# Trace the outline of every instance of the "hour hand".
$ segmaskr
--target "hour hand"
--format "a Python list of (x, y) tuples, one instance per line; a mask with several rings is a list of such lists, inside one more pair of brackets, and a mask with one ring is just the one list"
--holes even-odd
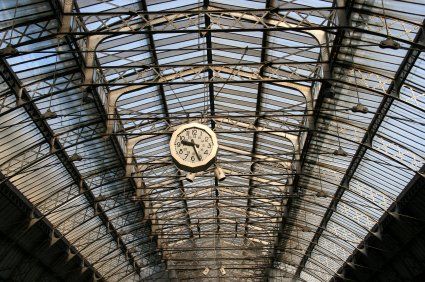
[(184, 145), (190, 146), (194, 146), (195, 144), (192, 142), (190, 142), (186, 140), (182, 140), (181, 143)]

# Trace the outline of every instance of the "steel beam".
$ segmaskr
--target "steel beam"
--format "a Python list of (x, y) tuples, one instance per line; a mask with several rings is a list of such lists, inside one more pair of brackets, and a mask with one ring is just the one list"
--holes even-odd
[[(206, 13), (204, 16), (204, 24), (205, 24), (203, 32), (198, 32), (199, 36), (204, 35), (206, 40), (207, 56), (207, 64), (213, 64), (212, 43), (211, 23), (211, 19)], [(219, 205), (219, 192), (218, 188), (219, 183), (217, 178), (214, 178), (214, 191), (215, 197), (212, 198), (215, 199), (214, 206), (216, 210), (216, 220), (217, 228), (216, 228), (218, 235), (218, 239), (220, 242), (220, 232), (219, 234), (220, 226), (220, 222), (219, 213), (220, 213), (218, 205)], [(215, 115), (215, 100), (214, 83), (208, 83), (208, 88), (210, 108), (210, 114), (213, 118)], [(202, 10), (206, 12), (209, 8), (210, 2), (209, 0), (203, 0)], [(214, 74), (211, 68), (207, 69), (208, 75), (208, 81), (210, 82), (213, 80)], [(211, 118), (211, 127), (213, 131), (216, 125), (215, 120)]]
[[(30, 228), (36, 228), (33, 226), (37, 225), (45, 235), (46, 239), (54, 233), (58, 232), (53, 226), (33, 204), (29, 202), (27, 198), (0, 172), (0, 193), (15, 206), (20, 209), (22, 213), (28, 215), (27, 221), (28, 227), (18, 231), (19, 238), (24, 239), (24, 234), (28, 232)], [(91, 272), (95, 274), (98, 279), (103, 279), (102, 275), (98, 272), (88, 260), (80, 253), (75, 251), (75, 247), (63, 236), (59, 236), (57, 244), (62, 244), (61, 248), (63, 251), (63, 256), (66, 257), (71, 251), (76, 254), (71, 257), (78, 259), (79, 264), (84, 264)], [(12, 243), (4, 248), (12, 248), (14, 245), (20, 248), (25, 252), (28, 252), (22, 248), (16, 240)], [(51, 270), (49, 266), (45, 265), (45, 263), (40, 260), (38, 261), (47, 269)], [(15, 223), (17, 229), (21, 224)]]
[[(253, 177), (249, 177), (249, 186), (247, 194), (247, 203), (246, 214), (244, 224), (244, 239), (247, 236), (248, 232), (251, 207), (251, 200), (252, 194), (254, 187), (254, 182)], [(267, 62), (266, 62), (268, 42), (268, 31), (263, 31), (261, 47), (260, 63), (263, 64), (259, 71), (258, 75), (262, 77), (264, 75), (264, 71), (266, 67)], [(255, 173), (257, 149), (258, 144), (258, 133), (256, 130), (253, 134), (253, 143), (251, 153), (252, 156), (251, 159), (252, 164), (250, 170), (253, 174)], [(259, 82), (258, 85), (256, 106), (255, 115), (259, 116), (261, 112), (264, 86), (262, 82)], [(267, 0), (265, 4), (266, 9), (270, 9), (273, 5), (272, 4), (273, 0)], [(253, 125), (255, 128), (259, 127), (260, 118), (256, 118)], [(277, 223), (273, 221), (269, 224), (274, 225)], [(264, 19), (264, 20), (268, 20), (268, 13)]]
[[(406, 54), (395, 75), (393, 80), (386, 91), (387, 95), (384, 96), (362, 140), (361, 144), (369, 144), (371, 147), (373, 139), (377, 133), (381, 124), (389, 111), (395, 98), (399, 96), (399, 91), (414, 65), (417, 59), (421, 53), (420, 49), (411, 48)], [(339, 185), (337, 190), (321, 222), (320, 226), (317, 230), (296, 272), (296, 276), (299, 276), (306, 264), (318, 242), (327, 224), (337, 207), (338, 203), (349, 184), (352, 178), (369, 147), (365, 146), (359, 146)], [(422, 27), (418, 32), (413, 42), (423, 45), (425, 44), (425, 33)]]
[[(368, 234), (358, 246), (364, 246), (363, 253), (356, 248), (336, 273), (341, 274), (348, 280), (371, 281), (382, 280), (383, 274), (392, 274), (387, 271), (391, 269), (397, 270), (395, 274), (403, 267), (398, 267), (397, 261), (403, 260), (410, 255), (419, 254), (418, 250), (412, 251), (416, 244), (423, 240), (424, 226), (420, 219), (424, 217), (424, 211), (421, 207), (424, 197), (425, 178), (418, 174), (416, 174), (399, 195), (394, 203), (389, 207), (387, 212), (379, 219), (373, 229), (379, 229), (382, 234), (381, 240), (376, 238), (372, 234)], [(341, 275), (334, 275), (333, 281), (342, 281)], [(411, 280), (413, 277), (409, 275), (405, 275), (403, 280)], [(420, 169), (421, 173), (425, 173), (425, 165)], [(422, 260), (419, 258), (413, 258), (414, 263)], [(419, 270), (423, 271), (423, 267), (419, 266)]]
[[(193, 237), (193, 232), (191, 228), (191, 222), (187, 202), (185, 195), (185, 191), (183, 181), (180, 179), (181, 175), (179, 171), (177, 171), (177, 175), (179, 178), (179, 188), (181, 193), (181, 197), (185, 211), (186, 217), (187, 226), (190, 236)], [(161, 99), (162, 105), (164, 109), (164, 114), (168, 123), (169, 112), (163, 84), (159, 84), (158, 89)], [(158, 58), (156, 52), (156, 48), (154, 39), (152, 33), (148, 34), (149, 45), (152, 57), (153, 64), (158, 66)], [(143, 12), (148, 10), (145, 0), (141, 2)], [(160, 68), (155, 68), (155, 73), (160, 73)], [(146, 29), (151, 31), (151, 27), (147, 25)], [(149, 20), (148, 14), (145, 19)]]
[[(193, 232), (191, 228), (191, 224), (190, 213), (189, 215), (187, 200), (185, 196), (185, 190), (183, 180), (181, 179), (181, 175), (180, 171), (176, 171), (179, 181), (178, 179), (180, 193), (185, 212), (185, 216), (190, 237), (193, 237)], [(163, 108), (163, 112), (165, 116), (165, 119), (169, 122), (168, 117), (169, 119), (169, 112), (165, 93), (164, 89), (163, 84), (158, 84), (158, 92), (159, 92)], [(155, 65), (159, 65), (154, 38), (152, 33), (149, 33), (148, 36), (149, 45), (153, 63)], [(141, 5), (143, 11), (148, 11), (148, 6), (147, 8), (146, 0), (142, 0)], [(155, 73), (160, 73), (161, 70), (159, 68), (155, 68)], [(147, 25), (146, 30), (152, 31), (151, 27)], [(150, 20), (147, 14), (146, 16), (146, 20)], [(158, 219), (161, 220), (161, 218)]]
[[(22, 210), (23, 213), (28, 214), (28, 223), (36, 222), (39, 227), (44, 231), (47, 237), (54, 233), (59, 233), (53, 226), (33, 204), (10, 182), (7, 177), (0, 172), (0, 191), (8, 200)], [(75, 255), (81, 263), (85, 263), (88, 269), (90, 269), (97, 277), (102, 278), (102, 276), (93, 266), (82, 254), (77, 252)], [(75, 250), (74, 246), (63, 236), (58, 236), (58, 241), (65, 245), (68, 250)], [(27, 231), (23, 230), (20, 236)], [(65, 256), (65, 249), (64, 254)]]
[[(171, 16), (176, 14), (189, 15), (193, 15), (204, 14), (206, 11), (194, 9), (189, 11), (185, 10), (179, 10), (171, 11), (167, 10), (149, 11), (145, 10), (131, 11), (113, 11), (91, 12), (82, 12), (76, 11), (63, 13), (64, 15), (75, 16), (100, 16), (109, 15), (113, 16), (124, 15), (134, 16), (136, 13), (138, 16), (155, 15), (166, 15)], [(288, 8), (282, 7), (277, 7), (272, 9), (272, 12), (270, 8), (254, 8), (250, 9), (236, 8), (233, 9), (225, 8), (210, 10), (212, 14), (213, 13), (220, 14), (232, 12), (243, 13), (261, 13), (261, 14), (269, 12), (277, 13), (282, 12), (289, 12), (296, 11), (305, 12), (309, 11), (313, 12), (322, 11), (331, 11), (341, 9), (337, 7), (304, 7), (298, 6), (300, 7), (292, 7)]]
[[(21, 98), (25, 103), (23, 106), (26, 111), (40, 131), (48, 144), (50, 144), (52, 140), (54, 140), (52, 144), (57, 150), (56, 155), (66, 169), (77, 185), (79, 185), (82, 177), (75, 165), (69, 159), (69, 157), (63, 148), (62, 144), (56, 139), (54, 133), (35, 105), (31, 102), (31, 98), (26, 89), (21, 87), (18, 79), (8, 65), (6, 61), (2, 58), (0, 62), (2, 69), (2, 73), (11, 90), (15, 92), (16, 96)], [(126, 246), (117, 232), (114, 228), (108, 217), (100, 206), (95, 202), (95, 197), (85, 182), (82, 180), (82, 185), (84, 190), (84, 194), (88, 202), (93, 208), (93, 210), (96, 205), (99, 213), (98, 216), (105, 226), (112, 230), (111, 237), (121, 246), (119, 247), (125, 256), (128, 252)], [(55, 16), (60, 23), (61, 20), (61, 7), (59, 1), (53, 0), (50, 3), (52, 8), (55, 12)], [(130, 265), (137, 265), (137, 263), (130, 253), (129, 260)], [(134, 270), (140, 274), (138, 267)], [(77, 60), (77, 66), (79, 63)]]
[[(336, 34), (330, 55), (328, 59), (329, 63), (329, 67), (324, 73), (326, 77), (322, 82), (322, 85), (318, 97), (314, 106), (313, 116), (311, 124), (309, 125), (311, 129), (315, 129), (319, 118), (324, 98), (324, 92), (330, 88), (331, 75), (337, 55), (341, 47), (341, 44), (345, 34), (345, 29), (340, 29)], [(307, 130), (307, 136), (302, 147), (302, 150), (300, 154), (299, 173), (302, 172), (305, 165), (307, 153), (309, 153), (311, 142), (315, 134), (315, 130)], [(339, 18), (343, 17), (345, 25), (347, 23), (347, 19), (349, 19), (354, 5), (354, 1), (347, 0), (344, 7), (340, 7), (339, 14)], [(300, 199), (294, 198), (289, 198), (288, 201), (285, 216), (290, 216), (291, 213), (298, 212), (293, 208)], [(302, 174), (298, 174), (294, 176), (291, 184), (293, 187), (293, 193), (297, 195), (299, 188), (299, 182)], [(287, 225), (287, 220), (283, 219), (278, 233), (290, 234), (289, 229), (292, 227)], [(270, 267), (273, 268), (276, 261), (278, 261), (279, 252), (275, 252), (274, 258), (271, 263)], [(279, 247), (282, 243), (284, 236), (278, 236), (277, 244), (276, 247)], [(334, 2), (334, 6), (341, 6), (341, 2), (337, 0)], [(283, 252), (285, 251), (287, 241), (283, 241), (284, 245)]]
[(23, 107), (36, 126), (37, 126), (44, 138), (47, 144), (51, 144), (56, 150), (56, 155), (72, 178), (77, 186), (81, 183), (83, 187), (85, 196), (89, 204), (94, 209), (97, 205), (98, 212), (98, 216), (105, 226), (109, 226), (114, 232), (111, 232), (112, 238), (121, 245), (121, 249), (125, 255), (127, 248), (110, 221), (108, 217), (100, 206), (96, 203), (94, 194), (91, 191), (85, 181), (81, 181), (83, 178), (74, 164), (69, 158), (61, 143), (55, 138), (55, 134), (34, 104), (30, 102), (31, 98), (26, 89), (21, 87), (21, 84), (10, 68), (6, 61), (2, 58), (0, 61), (0, 67), (2, 70), (2, 75), (11, 90), (24, 101), (29, 103), (25, 103)]

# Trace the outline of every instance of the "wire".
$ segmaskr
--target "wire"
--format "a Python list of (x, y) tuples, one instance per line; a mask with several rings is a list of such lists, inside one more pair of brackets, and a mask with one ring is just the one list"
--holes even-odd
[[(231, 73), (229, 74), (227, 78), (223, 83), (221, 87), (217, 93), (215, 94), (214, 99), (215, 100), (222, 90), (227, 83), (233, 75), (233, 74), (236, 69), (232, 69)], [(244, 50), (244, 52), (239, 60), (237, 64), (240, 64), (246, 54), (248, 50), (247, 48), (248, 48), (247, 46)]]

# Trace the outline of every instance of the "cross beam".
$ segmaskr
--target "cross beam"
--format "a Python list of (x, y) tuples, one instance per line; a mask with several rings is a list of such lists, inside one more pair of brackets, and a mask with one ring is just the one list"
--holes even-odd
[[(30, 103), (24, 103), (23, 108), (31, 119), (32, 121), (37, 127), (44, 138), (46, 143), (50, 144), (54, 139), (53, 146), (58, 150), (56, 155), (63, 165), (65, 169), (69, 172), (75, 183), (78, 185), (82, 177), (73, 163), (69, 159), (69, 157), (63, 149), (62, 145), (53, 137), (55, 137), (54, 133), (34, 103), (28, 102)], [(26, 102), (31, 101), (31, 97), (25, 88), (21, 87), (21, 83), (12, 70), (7, 62), (4, 58), (0, 58), (0, 74), (12, 93), (14, 93), (17, 99), (21, 99)], [(16, 194), (15, 196), (23, 202), (26, 207), (30, 206), (31, 212), (39, 213), (40, 218), (42, 216), (40, 212), (34, 209), (25, 197), (7, 180), (6, 181), (11, 189)], [(93, 208), (96, 203), (94, 199), (95, 197), (84, 182), (87, 192), (83, 194), (86, 196), (88, 202)], [(102, 209), (100, 208), (100, 214), (98, 215), (101, 221), (106, 225), (109, 221), (108, 217), (104, 214)], [(44, 223), (52, 229), (51, 225), (46, 219), (42, 219)], [(91, 269), (100, 276), (100, 274), (90, 265)], [(59, 231), (51, 229), (52, 234)], [(0, 175), (1, 179), (8, 179), (4, 176)], [(114, 239), (118, 241), (121, 238), (115, 237)], [(84, 260), (83, 256), (79, 255), (82, 260)], [(67, 241), (61, 240), (68, 244), (70, 244)], [(70, 249), (72, 246), (68, 245)]]
[[(331, 52), (328, 59), (329, 63), (328, 67), (324, 71), (324, 80), (314, 107), (312, 122), (309, 125), (311, 129), (315, 129), (317, 123), (319, 118), (323, 102), (325, 97), (324, 92), (330, 89), (331, 85), (326, 79), (331, 80), (331, 73), (342, 43), (344, 37), (345, 31), (344, 29), (339, 29), (335, 37)], [(285, 218), (289, 218), (292, 213), (297, 213), (296, 207), (299, 200), (296, 198), (290, 197), (287, 203), (284, 217), (281, 225), (279, 234), (290, 234), (291, 225), (289, 223)], [(345, 25), (347, 25), (354, 5), (354, 1), (347, 0), (345, 4), (340, 0), (335, 0), (333, 5), (339, 7), (338, 17), (340, 22)], [(300, 160), (298, 166), (299, 173), (302, 171), (306, 161), (306, 156), (310, 149), (311, 143), (315, 133), (315, 130), (309, 130), (300, 153)], [(282, 241), (286, 238), (281, 235), (278, 236), (273, 259), (270, 266), (273, 269), (275, 262), (279, 260), (278, 256), (281, 254), (276, 250), (283, 244), (283, 253), (286, 249), (286, 241)], [(291, 181), (292, 194), (297, 194), (299, 189), (299, 183), (301, 175), (297, 173)]]
[[(410, 72), (421, 52), (420, 49), (413, 49), (413, 48), (408, 51), (387, 91), (387, 95), (384, 96), (362, 140), (361, 144), (368, 144), (371, 146), (373, 139), (390, 108), (395, 98), (399, 96), (399, 91)], [(350, 164), (347, 169), (345, 174), (341, 181), (335, 194), (321, 222), (320, 226), (317, 230), (309, 246), (308, 247), (302, 260), (296, 271), (296, 276), (299, 276), (317, 244), (333, 213), (336, 209), (339, 201), (347, 188), (365, 154), (369, 147), (360, 145), (354, 155)], [(424, 30), (422, 27), (418, 32), (413, 42), (425, 45), (425, 35)]]

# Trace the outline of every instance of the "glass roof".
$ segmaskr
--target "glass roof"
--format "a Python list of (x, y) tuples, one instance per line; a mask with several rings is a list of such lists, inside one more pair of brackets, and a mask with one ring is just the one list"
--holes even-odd
[[(144, 281), (175, 278), (214, 281), (220, 277), (256, 281), (290, 278), (306, 281), (326, 281), (341, 275), (338, 270), (369, 234), (375, 234), (377, 222), (424, 164), (425, 58), (421, 52), (425, 45), (424, 25), (425, 5), (420, 1), (264, 1), (72, 0), (15, 0), (0, 2), (0, 172), (28, 201), (35, 213), (49, 221), (52, 227), (52, 239), (65, 237), (71, 250), (82, 256), (96, 277), (111, 281)], [(172, 161), (169, 149), (170, 135), (178, 126), (189, 122), (198, 122), (209, 126), (217, 135), (219, 147), (216, 163), (227, 174), (224, 181), (216, 181), (213, 166), (198, 175), (192, 184)]]

